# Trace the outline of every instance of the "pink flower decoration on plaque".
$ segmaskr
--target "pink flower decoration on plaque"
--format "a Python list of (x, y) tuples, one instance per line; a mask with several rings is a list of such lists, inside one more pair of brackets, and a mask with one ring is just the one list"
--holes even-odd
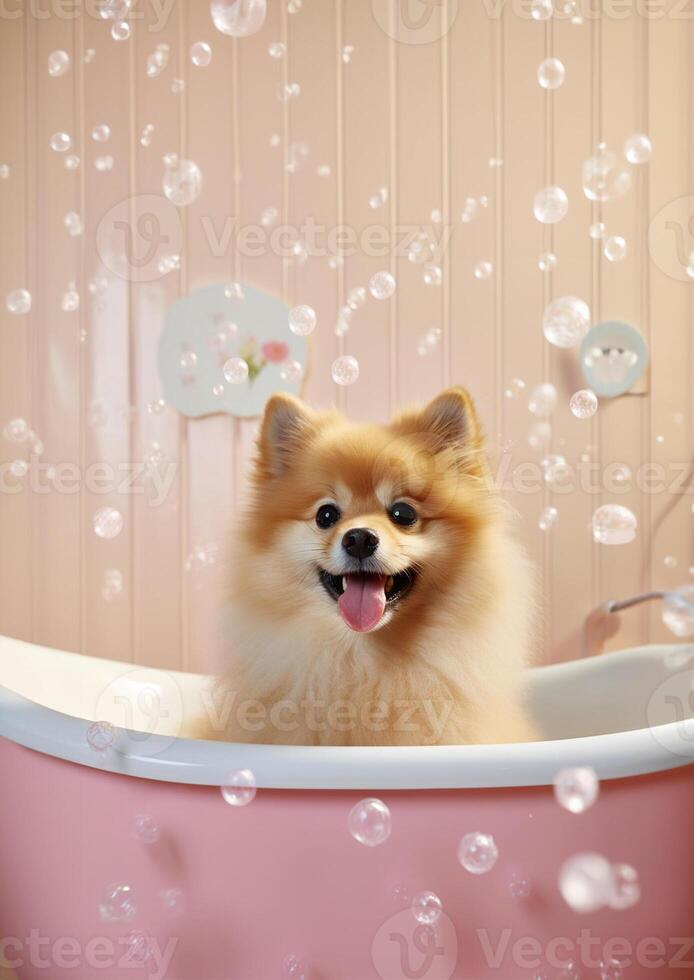
[(266, 361), (273, 363), (282, 363), (288, 358), (290, 351), (288, 345), (282, 341), (266, 341), (261, 348), (261, 352)]

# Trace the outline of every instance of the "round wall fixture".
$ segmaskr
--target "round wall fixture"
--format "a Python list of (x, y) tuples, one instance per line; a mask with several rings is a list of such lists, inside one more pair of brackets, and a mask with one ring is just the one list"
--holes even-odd
[(620, 321), (606, 321), (596, 325), (587, 333), (582, 342), (580, 354), (582, 371), (588, 385), (598, 396), (610, 398), (624, 394), (632, 388), (645, 372), (649, 359), (647, 346), (642, 336), (634, 327)]

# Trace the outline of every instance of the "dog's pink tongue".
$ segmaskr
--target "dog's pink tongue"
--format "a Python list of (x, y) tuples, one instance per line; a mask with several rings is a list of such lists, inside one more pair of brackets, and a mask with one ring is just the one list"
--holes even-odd
[(346, 575), (345, 580), (345, 589), (338, 602), (338, 607), (344, 621), (352, 630), (363, 632), (370, 630), (379, 622), (385, 608), (386, 599), (385, 594), (385, 577), (374, 575)]

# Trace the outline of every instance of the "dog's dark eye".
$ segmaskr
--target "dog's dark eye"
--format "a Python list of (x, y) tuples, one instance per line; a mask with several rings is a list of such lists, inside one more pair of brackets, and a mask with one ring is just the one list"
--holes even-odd
[(333, 504), (325, 504), (320, 507), (316, 514), (316, 522), (318, 526), (323, 529), (329, 528), (339, 520), (341, 515), (337, 506)]
[(414, 508), (406, 502), (397, 502), (390, 508), (389, 515), (394, 523), (404, 526), (411, 526), (417, 521), (417, 514)]

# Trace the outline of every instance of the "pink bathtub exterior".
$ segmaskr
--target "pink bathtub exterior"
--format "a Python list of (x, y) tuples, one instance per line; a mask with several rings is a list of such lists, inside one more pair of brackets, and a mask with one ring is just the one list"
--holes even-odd
[[(248, 807), (227, 806), (217, 787), (116, 774), (24, 746), (0, 737), (0, 953), (20, 980), (69, 977), (90, 980), (140, 975), (181, 980), (282, 980), (284, 958), (293, 953), (303, 962), (306, 980), (463, 980), (571, 977), (556, 962), (575, 960), (583, 980), (600, 978), (598, 963), (606, 949), (623, 959), (625, 980), (694, 977), (694, 914), (694, 769), (673, 756), (674, 769), (603, 780), (598, 804), (579, 816), (559, 808), (549, 785), (437, 789), (261, 789)], [(595, 851), (639, 869), (642, 900), (632, 909), (578, 915), (563, 902), (556, 883), (562, 861), (581, 851)], [(392, 811), (392, 835), (381, 847), (363, 847), (347, 833), (347, 816), (354, 803), (366, 795), (379, 795)], [(498, 863), (487, 875), (474, 876), (463, 869), (456, 858), (460, 837), (475, 829), (493, 834), (499, 849)], [(107, 885), (115, 881), (131, 884), (138, 912), (130, 922), (103, 923), (97, 911)], [(434, 948), (417, 926), (405, 897), (424, 890), (434, 891), (444, 903)], [(123, 962), (124, 938), (134, 929), (150, 935), (170, 961), (138, 967)], [(158, 843), (146, 844), (131, 834), (135, 814), (150, 814), (162, 832)], [(184, 893), (184, 907), (178, 915), (165, 910), (161, 893), (173, 887)], [(512, 895), (513, 878), (529, 882), (529, 896)]]

